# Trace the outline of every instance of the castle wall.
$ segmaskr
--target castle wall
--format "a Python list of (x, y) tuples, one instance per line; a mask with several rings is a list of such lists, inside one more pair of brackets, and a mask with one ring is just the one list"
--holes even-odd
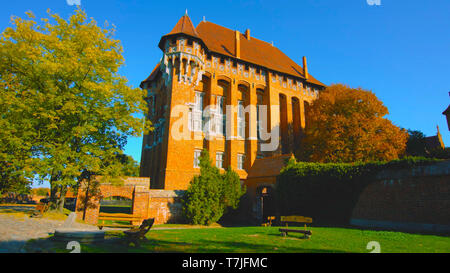
[(450, 234), (450, 161), (446, 161), (438, 164), (398, 171), (386, 171), (380, 174), (377, 180), (369, 185), (361, 194), (352, 214), (351, 224), (358, 226), (399, 230), (413, 231), (445, 232)]

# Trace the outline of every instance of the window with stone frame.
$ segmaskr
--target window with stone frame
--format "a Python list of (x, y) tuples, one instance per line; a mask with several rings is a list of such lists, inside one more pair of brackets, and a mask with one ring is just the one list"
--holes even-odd
[(192, 109), (192, 113), (190, 115), (191, 122), (191, 126), (192, 130), (197, 132), (202, 131), (204, 119), (203, 121), (203, 93), (199, 92), (195, 92), (195, 98), (194, 105)]
[(238, 154), (237, 157), (237, 168), (238, 170), (242, 170), (244, 169), (245, 155), (243, 154)]
[(203, 151), (199, 150), (195, 150), (194, 153), (194, 159), (193, 164), (194, 168), (198, 168), (200, 167), (199, 163), (200, 165), (200, 160), (201, 152)]
[(216, 155), (216, 167), (222, 169), (223, 169), (224, 157), (224, 153), (222, 152), (217, 152)]
[(238, 114), (237, 119), (238, 133), (238, 137), (243, 138), (245, 138), (245, 119), (244, 106), (244, 102), (243, 100), (239, 100), (238, 103)]

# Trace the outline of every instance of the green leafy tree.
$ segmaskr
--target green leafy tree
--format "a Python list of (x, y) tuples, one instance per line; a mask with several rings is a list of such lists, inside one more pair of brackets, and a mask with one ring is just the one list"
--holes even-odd
[[(49, 11), (49, 18), (45, 18), (38, 24), (34, 19), (34, 15), (28, 12), (29, 20), (13, 17), (12, 22), (13, 26), (3, 32), (0, 39), (0, 72), (2, 85), (0, 97), (13, 97), (13, 112), (9, 110), (10, 103), (2, 99), (0, 107), (7, 112), (1, 117), (8, 129), (2, 139), (12, 134), (16, 139), (7, 143), (12, 147), (2, 152), (5, 165), (24, 175), (37, 175), (42, 181), (47, 180), (51, 186), (51, 198), (56, 209), (62, 210), (64, 203), (64, 197), (68, 187), (76, 185), (83, 179), (90, 179), (95, 175), (110, 176), (120, 175), (122, 167), (116, 156), (121, 154), (128, 136), (140, 136), (144, 130), (150, 129), (150, 124), (145, 124), (144, 113), (147, 113), (147, 105), (144, 100), (144, 91), (130, 87), (126, 78), (117, 73), (124, 62), (120, 41), (114, 39), (115, 28), (100, 28), (92, 18), (88, 20), (85, 11), (78, 9), (67, 21)], [(23, 152), (17, 153), (9, 151), (22, 146)], [(17, 126), (13, 123), (20, 117), (24, 117)]]
[(241, 197), (245, 194), (246, 190), (245, 186), (241, 186), (241, 181), (239, 176), (236, 172), (229, 168), (228, 168), (222, 177), (222, 202), (225, 207), (224, 213), (226, 213), (228, 208), (236, 209), (238, 208)]
[(427, 156), (425, 139), (425, 135), (420, 131), (416, 130), (408, 130), (409, 137), (406, 146), (406, 153), (411, 156)]
[(212, 164), (207, 150), (203, 150), (200, 159), (200, 175), (194, 177), (189, 188), (186, 192), (183, 201), (183, 211), (186, 218), (191, 224), (210, 225), (218, 221), (229, 207), (236, 208), (238, 207), (240, 197), (245, 193), (245, 189), (241, 186), (238, 174), (229, 168), (224, 175), (220, 174), (220, 170)]
[(122, 167), (121, 171), (123, 176), (134, 177), (139, 177), (140, 171), (140, 163), (135, 160), (134, 160), (132, 156), (121, 154), (119, 157), (120, 163)]

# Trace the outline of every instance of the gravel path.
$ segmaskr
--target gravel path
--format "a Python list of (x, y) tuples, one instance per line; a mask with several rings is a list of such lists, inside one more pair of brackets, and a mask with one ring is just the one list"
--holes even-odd
[[(22, 248), (28, 240), (48, 237), (51, 234), (65, 222), (63, 221), (53, 220), (42, 218), (41, 219), (25, 217), (21, 217), (5, 214), (0, 214), (0, 253), (18, 253), (23, 252)], [(73, 227), (82, 230), (98, 230), (98, 228), (94, 226), (74, 222)]]

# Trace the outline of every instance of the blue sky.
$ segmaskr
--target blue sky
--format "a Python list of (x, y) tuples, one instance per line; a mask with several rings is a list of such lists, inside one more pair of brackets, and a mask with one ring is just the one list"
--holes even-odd
[[(342, 83), (371, 90), (383, 101), (390, 111), (388, 118), (401, 127), (420, 130), (428, 136), (436, 134), (436, 124), (440, 127), (446, 146), (450, 146), (450, 135), (443, 112), (450, 102), (450, 0), (381, 0), (381, 5), (368, 5), (367, 0), (352, 0), (240, 1), (155, 1), (133, 0), (129, 1), (109, 0), (81, 0), (81, 7), (100, 24), (107, 21), (117, 26), (116, 38), (122, 40), (126, 65), (121, 71), (135, 88), (147, 77), (162, 55), (157, 45), (162, 35), (169, 32), (186, 10), (196, 26), (205, 15), (206, 20), (229, 28), (244, 31), (249, 28), (253, 37), (271, 42), (300, 65), (302, 56), (307, 56), (309, 72), (325, 84)], [(66, 18), (77, 8), (68, 4), (79, 0), (22, 0), (18, 1), (3, 1), (0, 11), (0, 32), (10, 25), (10, 15), (26, 17), (25, 12), (31, 10), (38, 18), (45, 16), (48, 8)], [(141, 138), (130, 138), (125, 151), (139, 161), (141, 150)]]

